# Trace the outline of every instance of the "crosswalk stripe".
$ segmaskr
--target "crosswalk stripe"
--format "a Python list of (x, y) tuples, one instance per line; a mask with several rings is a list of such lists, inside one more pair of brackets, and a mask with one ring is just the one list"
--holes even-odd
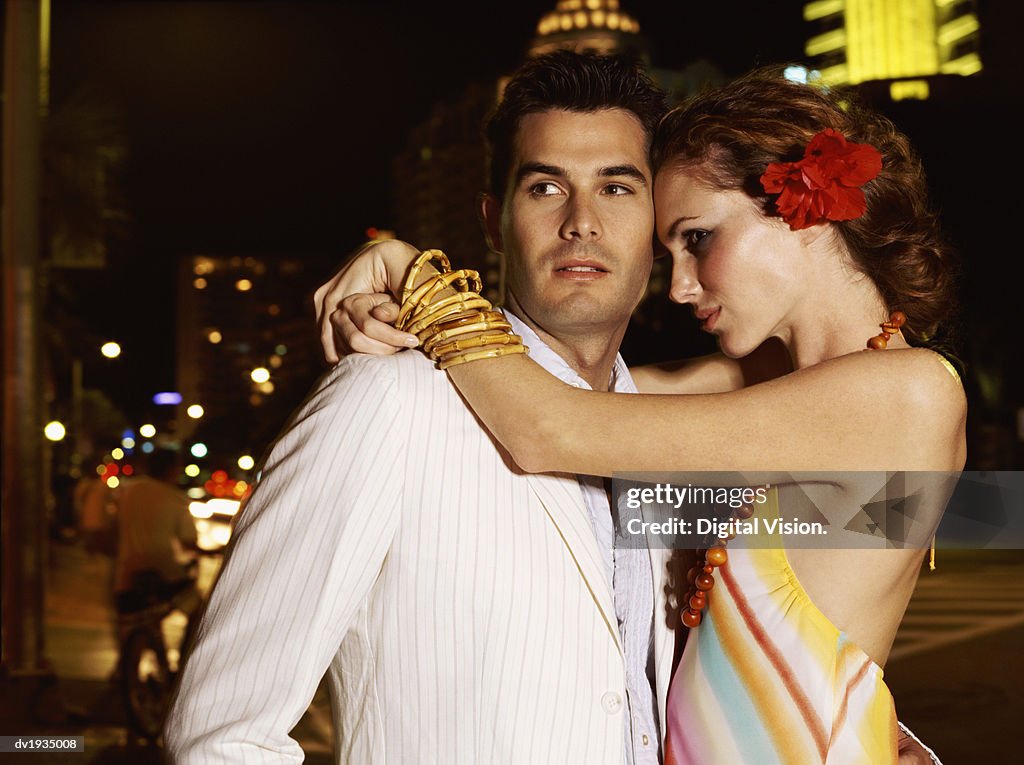
[(1001, 619), (995, 619), (971, 626), (958, 631), (949, 632), (927, 631), (928, 637), (923, 637), (904, 643), (895, 643), (889, 655), (889, 663), (928, 650), (944, 646), (967, 641), (999, 630), (1024, 624), (1024, 612)]
[(968, 641), (992, 632), (1024, 624), (1024, 568), (1009, 566), (995, 566), (979, 570), (938, 577), (922, 574), (897, 634), (889, 658), (889, 663), (939, 647)]

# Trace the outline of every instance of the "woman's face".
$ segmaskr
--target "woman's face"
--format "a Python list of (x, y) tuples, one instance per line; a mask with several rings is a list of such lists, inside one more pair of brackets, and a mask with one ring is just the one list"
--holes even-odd
[(784, 337), (802, 289), (801, 266), (804, 262), (801, 237), (791, 231), (781, 219), (765, 217), (752, 199), (742, 192), (715, 190), (700, 180), (693, 167), (685, 169), (667, 167), (655, 176), (654, 191), (657, 236), (673, 258), (670, 297), (674, 302), (691, 304), (703, 330), (716, 335), (723, 353), (735, 358), (748, 354), (770, 336)]

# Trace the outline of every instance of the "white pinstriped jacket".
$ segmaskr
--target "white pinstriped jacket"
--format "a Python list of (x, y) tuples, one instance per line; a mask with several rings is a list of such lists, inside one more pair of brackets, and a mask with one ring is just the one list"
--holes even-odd
[[(202, 622), (165, 730), (168, 761), (179, 764), (301, 762), (301, 748), (288, 734), (307, 708), (325, 672), (331, 693), (339, 763), (491, 763), (619, 765), (623, 762), (624, 664), (613, 604), (590, 521), (575, 476), (523, 475), (480, 425), (448, 380), (420, 353), (403, 352), (390, 357), (349, 356), (324, 377), (272, 449), (259, 484), (239, 518), (231, 550)], [(663, 721), (673, 649), (672, 635), (664, 626), (660, 554), (655, 551), (655, 647), (660, 717)]]

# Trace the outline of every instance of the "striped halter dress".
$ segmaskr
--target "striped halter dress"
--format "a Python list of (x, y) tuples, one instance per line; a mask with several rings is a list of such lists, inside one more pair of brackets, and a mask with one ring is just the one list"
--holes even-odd
[[(813, 604), (791, 569), (783, 548), (752, 549), (730, 547), (728, 562), (714, 571), (715, 582), (701, 625), (691, 632), (669, 691), (665, 765), (878, 765), (897, 762), (897, 722), (893, 699), (883, 680), (883, 671)], [(778, 514), (775, 492), (771, 492), (768, 512)]]

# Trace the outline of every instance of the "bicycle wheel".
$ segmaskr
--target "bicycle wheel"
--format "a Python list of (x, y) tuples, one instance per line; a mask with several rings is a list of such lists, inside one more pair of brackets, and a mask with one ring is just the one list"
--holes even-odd
[(169, 667), (162, 635), (150, 629), (140, 628), (130, 634), (123, 645), (120, 663), (122, 692), (130, 723), (139, 734), (151, 741), (155, 741), (161, 732), (168, 703), (172, 692), (173, 680)]

